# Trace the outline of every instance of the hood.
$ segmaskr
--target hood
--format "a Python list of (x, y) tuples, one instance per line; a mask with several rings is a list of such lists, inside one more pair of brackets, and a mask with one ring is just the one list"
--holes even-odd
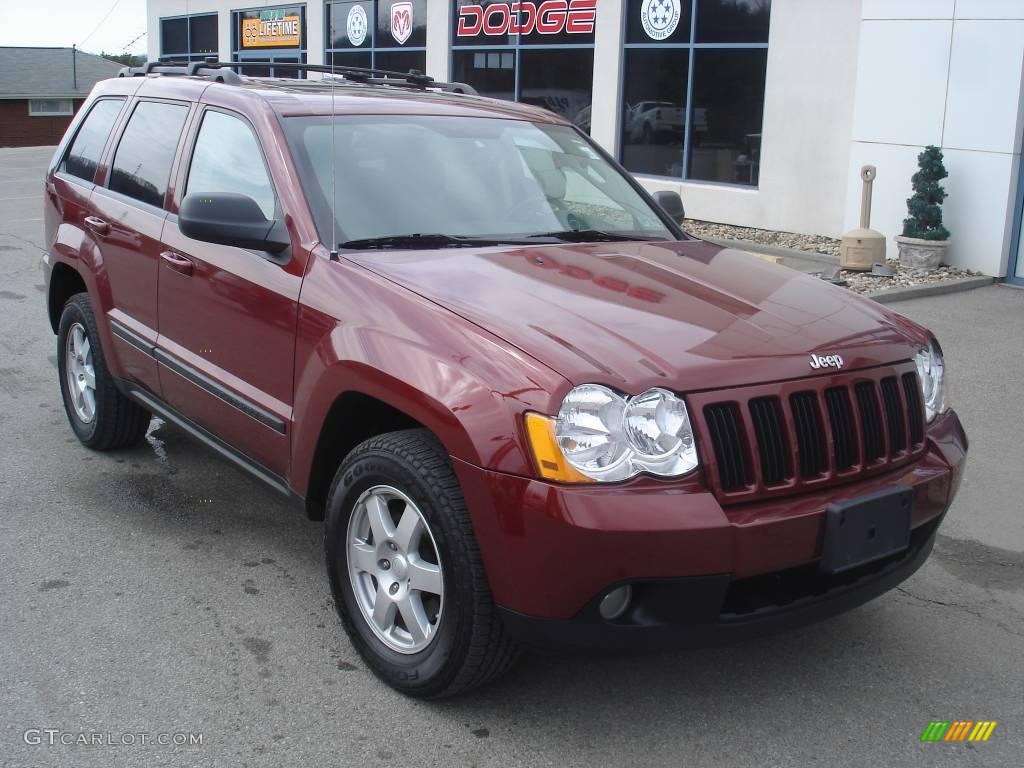
[(654, 385), (680, 391), (695, 391), (819, 375), (810, 365), (810, 355), (842, 355), (844, 371), (907, 360), (926, 342), (926, 334), (915, 324), (854, 293), (745, 253), (694, 240), (677, 242), (572, 244), (517, 247), (364, 253), (350, 256), (353, 261), (443, 306), (522, 350), (576, 384), (596, 381), (632, 393)]

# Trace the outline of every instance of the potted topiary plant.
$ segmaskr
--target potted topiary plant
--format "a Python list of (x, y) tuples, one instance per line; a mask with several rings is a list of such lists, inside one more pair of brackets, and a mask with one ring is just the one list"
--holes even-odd
[(939, 182), (949, 175), (943, 164), (943, 154), (938, 147), (928, 145), (918, 157), (919, 171), (912, 176), (913, 196), (907, 200), (909, 217), (905, 219), (902, 235), (894, 237), (898, 245), (900, 263), (906, 267), (934, 269), (942, 263), (950, 234), (943, 225), (941, 205), (947, 194)]

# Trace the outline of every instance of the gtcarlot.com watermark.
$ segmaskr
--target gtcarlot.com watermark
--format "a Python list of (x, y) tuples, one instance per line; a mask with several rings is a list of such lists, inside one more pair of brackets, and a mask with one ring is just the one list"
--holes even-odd
[(196, 732), (125, 732), (121, 733), (93, 731), (71, 731), (49, 728), (29, 728), (22, 733), (25, 744), (32, 746), (164, 746), (194, 746), (203, 744), (203, 734)]

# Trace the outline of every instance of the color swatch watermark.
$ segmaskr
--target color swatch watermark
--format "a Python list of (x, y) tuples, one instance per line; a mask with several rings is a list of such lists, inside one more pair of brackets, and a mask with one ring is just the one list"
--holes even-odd
[(981, 742), (988, 741), (997, 725), (997, 721), (931, 721), (925, 729), (920, 738), (921, 742), (961, 742), (965, 741), (974, 742)]

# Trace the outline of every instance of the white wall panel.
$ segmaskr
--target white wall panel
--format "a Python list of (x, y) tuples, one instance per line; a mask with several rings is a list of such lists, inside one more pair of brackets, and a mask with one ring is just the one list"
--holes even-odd
[(949, 19), (953, 17), (954, 0), (863, 0), (863, 19)]
[(956, 0), (955, 16), (959, 19), (1024, 19), (1024, 0)]
[(955, 148), (1012, 153), (1019, 138), (1018, 125), (1024, 55), (1024, 21), (984, 21), (958, 21), (954, 27), (943, 145)]
[(909, 144), (938, 144), (941, 139), (952, 25), (950, 21), (864, 21), (861, 30), (853, 140)]
[(953, 264), (992, 275), (1002, 276), (1006, 274), (1011, 222), (1008, 213), (1013, 210), (1014, 172), (1020, 161), (1019, 155), (964, 151), (944, 149), (945, 163), (950, 176), (943, 182), (949, 196), (943, 207), (945, 224), (951, 233), (949, 261)]

